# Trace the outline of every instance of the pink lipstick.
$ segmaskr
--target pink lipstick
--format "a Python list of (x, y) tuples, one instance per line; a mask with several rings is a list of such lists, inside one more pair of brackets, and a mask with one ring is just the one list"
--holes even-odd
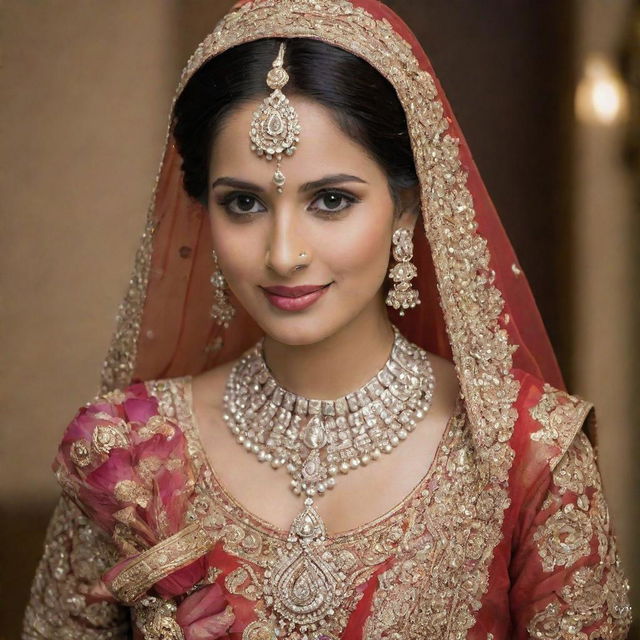
[(321, 297), (332, 283), (325, 285), (309, 285), (293, 287), (276, 286), (270, 287), (261, 287), (264, 293), (270, 303), (277, 308), (287, 311), (300, 311), (309, 307)]

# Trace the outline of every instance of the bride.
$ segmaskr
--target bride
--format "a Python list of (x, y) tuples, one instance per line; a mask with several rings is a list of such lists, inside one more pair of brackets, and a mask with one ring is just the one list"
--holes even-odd
[(590, 403), (567, 393), (533, 298), (430, 63), (411, 32), (388, 8), (374, 0), (258, 0), (238, 3), (196, 50), (183, 73), (174, 103), (165, 154), (133, 274), (103, 371), (101, 395), (79, 411), (63, 436), (53, 467), (64, 493), (51, 521), (25, 620), (23, 638), (195, 640), (221, 638), (249, 640), (600, 638), (624, 638), (630, 623), (627, 584), (620, 566), (590, 438), (596, 426)]

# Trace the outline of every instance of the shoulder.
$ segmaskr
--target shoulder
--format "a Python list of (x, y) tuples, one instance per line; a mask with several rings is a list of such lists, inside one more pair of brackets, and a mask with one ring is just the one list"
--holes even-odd
[(543, 380), (520, 370), (515, 370), (515, 375), (520, 384), (520, 391), (517, 402), (518, 415), (512, 439), (512, 445), (516, 453), (532, 461), (537, 460), (553, 470), (580, 433), (593, 406), (591, 402), (550, 385)]
[(531, 506), (538, 503), (556, 485), (558, 475), (566, 472), (567, 464), (574, 465), (577, 460), (588, 460), (595, 465), (593, 449), (583, 429), (587, 417), (593, 406), (590, 402), (557, 388), (530, 374), (517, 370), (515, 374), (521, 387), (516, 404), (517, 417), (510, 443), (514, 456), (510, 472), (509, 491), (513, 515), (518, 514), (518, 527), (525, 527), (526, 523), (522, 518), (525, 513), (525, 519), (534, 517), (537, 510)]
[(135, 383), (123, 389), (119, 389), (101, 394), (78, 409), (74, 417), (66, 428), (60, 444), (59, 453), (67, 454), (70, 461), (78, 468), (92, 467), (114, 449), (127, 448), (136, 440), (134, 436), (144, 436), (145, 432), (139, 433), (142, 425), (146, 426), (153, 417), (159, 417), (158, 400), (149, 392), (146, 383)]
[(163, 484), (169, 483), (172, 489), (186, 486), (191, 474), (187, 460), (186, 438), (175, 419), (161, 411), (158, 398), (149, 390), (154, 383), (138, 383), (99, 396), (79, 409), (65, 430), (52, 466), (63, 491), (92, 519), (110, 532), (119, 520), (140, 509), (155, 508), (156, 495)]

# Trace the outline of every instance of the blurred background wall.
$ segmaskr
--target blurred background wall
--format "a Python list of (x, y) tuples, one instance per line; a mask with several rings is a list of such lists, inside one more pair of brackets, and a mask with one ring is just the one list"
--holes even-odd
[[(78, 407), (96, 394), (98, 374), (129, 273), (161, 152), (171, 97), (181, 68), (194, 47), (232, 2), (225, 0), (110, 0), (3, 0), (0, 87), (0, 186), (2, 190), (0, 269), (2, 336), (0, 457), (0, 550), (2, 615), (0, 639), (15, 638), (50, 512), (59, 492), (49, 469), (61, 432)], [(600, 464), (626, 567), (634, 585), (640, 582), (640, 559), (635, 547), (640, 511), (636, 503), (640, 377), (638, 338), (640, 264), (637, 220), (640, 198), (637, 92), (640, 75), (640, 21), (633, 0), (544, 0), (506, 3), (502, 0), (387, 0), (414, 28), (433, 62), (530, 281), (572, 391), (596, 402), (600, 424)], [(583, 96), (576, 112), (576, 88)], [(640, 602), (632, 590), (637, 612)]]

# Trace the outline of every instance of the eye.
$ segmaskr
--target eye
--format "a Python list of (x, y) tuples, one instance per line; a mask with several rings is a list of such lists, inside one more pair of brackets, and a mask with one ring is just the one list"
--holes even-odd
[(242, 193), (232, 192), (221, 197), (218, 202), (222, 206), (230, 213), (234, 215), (245, 215), (257, 213), (266, 210), (256, 197), (248, 193)]
[(352, 195), (341, 191), (332, 190), (319, 193), (309, 208), (312, 210), (329, 213), (336, 213), (344, 210), (350, 207), (355, 203), (359, 202), (359, 199)]

